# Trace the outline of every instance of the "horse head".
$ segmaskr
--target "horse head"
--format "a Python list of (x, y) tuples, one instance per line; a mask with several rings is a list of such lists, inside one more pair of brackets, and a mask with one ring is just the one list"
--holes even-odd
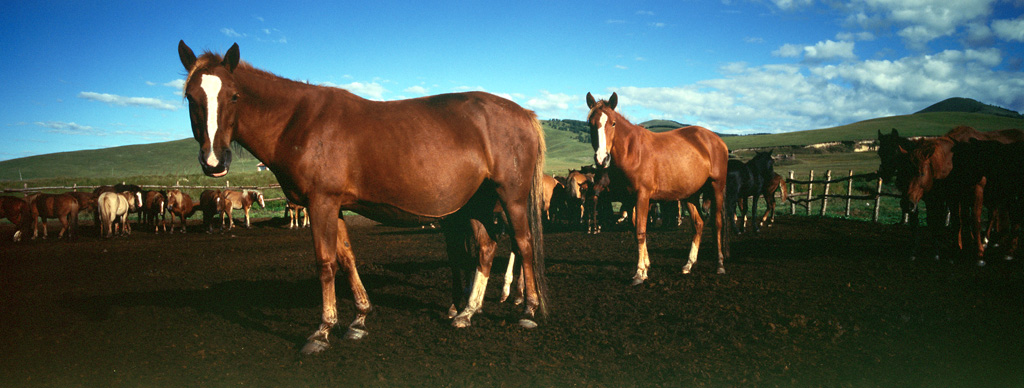
[(586, 98), (587, 104), (590, 109), (587, 120), (590, 127), (590, 134), (592, 146), (595, 151), (595, 161), (597, 165), (605, 167), (609, 166), (611, 159), (611, 145), (615, 135), (615, 131), (617, 122), (620, 117), (615, 111), (617, 104), (617, 93), (613, 93), (608, 100), (596, 101), (592, 94), (588, 92)]
[(190, 117), (194, 137), (200, 144), (199, 160), (204, 173), (209, 176), (220, 177), (227, 174), (231, 160), (230, 146), (234, 130), (237, 126), (238, 117), (236, 103), (241, 97), (235, 83), (233, 73), (239, 62), (239, 51), (237, 43), (232, 46), (223, 57), (209, 52), (197, 58), (193, 52), (184, 42), (180, 40), (178, 48), (180, 60), (188, 73), (184, 87), (184, 96), (188, 101)]
[(773, 150), (763, 152), (757, 151), (752, 159), (748, 163), (759, 176), (766, 180), (770, 179), (774, 171), (774, 165)]
[(910, 201), (915, 207), (924, 195), (932, 190), (937, 180), (945, 179), (952, 168), (951, 151), (946, 145), (951, 146), (952, 141), (944, 142), (940, 138), (935, 140), (923, 142), (911, 151), (899, 146), (897, 151), (908, 160), (908, 171), (899, 173), (907, 177), (907, 187), (904, 191), (904, 198)]
[(877, 153), (880, 159), (880, 164), (878, 171), (879, 176), (885, 181), (889, 181), (899, 174), (900, 170), (911, 168), (908, 164), (907, 153), (904, 153), (899, 150), (912, 151), (915, 147), (914, 142), (906, 138), (900, 136), (897, 130), (894, 127), (889, 134), (884, 134), (878, 129), (878, 146)]

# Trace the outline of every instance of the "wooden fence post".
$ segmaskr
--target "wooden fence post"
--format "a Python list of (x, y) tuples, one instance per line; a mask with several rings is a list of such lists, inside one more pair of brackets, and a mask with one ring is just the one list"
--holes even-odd
[[(805, 204), (806, 210), (806, 214), (809, 215), (811, 214), (811, 203), (813, 191), (813, 183), (808, 183), (807, 187), (808, 191), (807, 196), (807, 201), (809, 201)], [(812, 182), (814, 179), (814, 170), (810, 170), (809, 175), (808, 182)]]
[(828, 198), (830, 185), (829, 181), (831, 180), (831, 170), (827, 170), (825, 177), (825, 184), (820, 213), (820, 216), (825, 216), (827, 211)]
[(848, 218), (851, 216), (851, 204), (852, 200), (851, 196), (853, 195), (852, 191), (853, 181), (853, 170), (849, 170), (849, 177), (847, 194), (845, 212), (845, 217)]
[[(794, 178), (794, 171), (790, 169), (789, 174), (789, 195), (792, 196), (795, 194), (795, 184), (793, 183), (792, 182)], [(791, 215), (795, 215), (795, 212), (796, 206), (795, 202), (790, 201), (790, 205)]]
[(874, 210), (873, 215), (872, 222), (878, 222), (879, 217), (881, 198), (882, 180), (879, 176), (877, 183), (875, 195)]

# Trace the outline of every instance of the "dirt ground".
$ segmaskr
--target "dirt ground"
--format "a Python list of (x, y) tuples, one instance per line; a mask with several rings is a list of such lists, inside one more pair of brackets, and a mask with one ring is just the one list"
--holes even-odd
[[(165, 235), (137, 229), (132, 236), (103, 240), (87, 220), (78, 240), (11, 243), (11, 224), (0, 225), (0, 381), (4, 387), (323, 386), (616, 386), (1010, 387), (1024, 384), (1024, 262), (992, 260), (988, 267), (904, 259), (909, 235), (905, 228), (854, 221), (780, 216), (776, 225), (759, 234), (734, 237), (727, 275), (716, 275), (712, 241), (707, 234), (694, 274), (681, 275), (691, 229), (658, 229), (648, 234), (652, 261), (651, 280), (639, 287), (628, 286), (636, 264), (636, 245), (631, 232), (622, 229), (591, 236), (582, 232), (548, 231), (545, 238), (551, 317), (530, 332), (517, 326), (519, 308), (496, 302), (500, 291), (497, 275), (491, 279), (483, 312), (474, 316), (472, 328), (454, 330), (445, 317), (450, 279), (441, 235), (435, 230), (384, 227), (358, 217), (349, 217), (359, 268), (375, 309), (368, 319), (369, 336), (357, 342), (343, 340), (337, 329), (328, 352), (306, 357), (298, 352), (319, 322), (319, 291), (309, 230), (288, 230), (283, 219), (261, 220), (252, 228), (205, 235), (196, 224), (188, 234)], [(339, 313), (344, 325), (355, 315), (345, 280), (339, 279)], [(505, 269), (507, 238), (493, 267), (496, 274)]]

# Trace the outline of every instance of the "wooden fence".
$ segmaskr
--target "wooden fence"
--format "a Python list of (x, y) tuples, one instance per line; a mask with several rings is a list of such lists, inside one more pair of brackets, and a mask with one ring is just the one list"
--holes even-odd
[[(789, 190), (790, 214), (795, 215), (798, 206), (803, 207), (809, 216), (817, 209), (817, 215), (823, 216), (827, 213), (830, 199), (836, 199), (845, 200), (845, 217), (851, 217), (851, 205), (853, 200), (873, 200), (873, 210), (872, 221), (878, 223), (882, 197), (891, 197), (900, 198), (900, 194), (882, 192), (882, 179), (875, 173), (860, 174), (854, 175), (852, 170), (849, 170), (848, 176), (833, 179), (831, 170), (826, 171), (824, 179), (814, 180), (815, 171), (810, 169), (807, 180), (801, 180), (795, 179), (794, 171), (790, 170), (787, 182)], [(853, 183), (856, 179), (873, 182), (874, 191), (866, 195), (853, 195)], [(846, 182), (846, 194), (831, 194), (831, 185)], [(825, 185), (819, 194), (815, 195), (815, 185)], [(806, 191), (796, 191), (796, 185), (806, 185)], [(820, 205), (815, 208), (814, 203), (820, 201)]]

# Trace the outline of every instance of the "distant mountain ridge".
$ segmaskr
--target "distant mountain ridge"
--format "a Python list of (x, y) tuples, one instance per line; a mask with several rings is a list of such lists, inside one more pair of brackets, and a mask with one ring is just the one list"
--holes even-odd
[(960, 97), (953, 97), (934, 104), (916, 113), (955, 112), (989, 114), (993, 115), (1018, 119), (1024, 118), (1020, 113), (996, 106), (982, 103), (973, 99)]

